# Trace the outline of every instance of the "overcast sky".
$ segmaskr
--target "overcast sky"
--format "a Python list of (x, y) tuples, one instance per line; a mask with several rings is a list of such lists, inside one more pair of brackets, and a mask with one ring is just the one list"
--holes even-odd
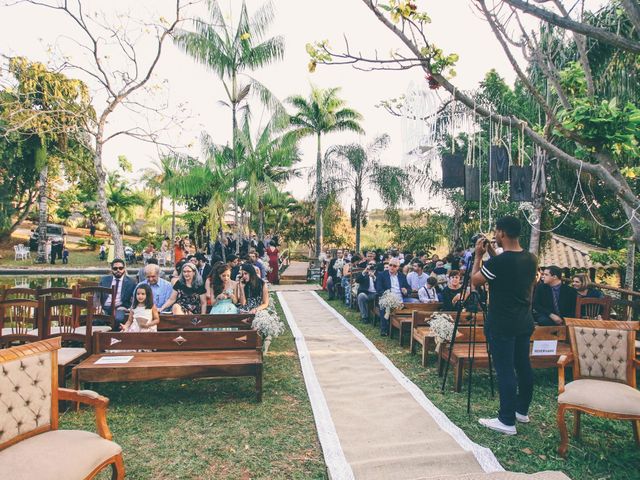
[[(341, 87), (341, 94), (350, 106), (363, 114), (366, 135), (362, 137), (352, 134), (333, 134), (324, 138), (324, 147), (334, 144), (358, 141), (365, 142), (382, 133), (389, 133), (393, 142), (382, 159), (386, 164), (399, 165), (403, 154), (401, 120), (374, 106), (381, 100), (396, 97), (404, 93), (411, 82), (418, 86), (425, 85), (424, 74), (417, 69), (399, 72), (362, 72), (347, 66), (320, 66), (313, 75), (307, 71), (308, 57), (305, 50), (306, 43), (327, 38), (335, 49), (342, 49), (345, 34), (353, 50), (368, 54), (387, 55), (389, 51), (401, 48), (400, 41), (379, 22), (360, 0), (275, 0), (276, 19), (268, 32), (268, 36), (283, 35), (286, 45), (285, 60), (252, 73), (281, 99), (293, 94), (308, 95), (311, 84), (321, 87)], [(185, 145), (194, 142), (191, 153), (198, 155), (197, 139), (204, 129), (220, 144), (230, 140), (230, 112), (216, 103), (225, 96), (222, 84), (215, 75), (168, 43), (154, 80), (154, 85), (159, 85), (156, 102), (168, 97), (170, 110), (177, 110), (183, 104), (189, 117), (179, 128), (167, 133), (166, 139)], [(515, 77), (488, 26), (474, 13), (469, 0), (418, 1), (417, 5), (429, 13), (434, 22), (427, 28), (427, 36), (448, 53), (454, 52), (460, 55), (455, 82), (463, 89), (474, 88), (490, 68), (494, 68), (511, 83)], [(0, 23), (0, 52), (6, 55), (24, 55), (34, 60), (47, 61), (47, 45), (59, 44), (64, 53), (75, 59), (81, 50), (65, 37), (79, 38), (75, 27), (57, 12), (28, 5), (1, 8)], [(162, 16), (171, 20), (173, 2), (166, 0), (139, 0), (135, 3), (123, 0), (112, 0), (108, 2), (84, 2), (86, 11), (98, 7), (109, 16), (120, 14), (142, 17), (149, 22)], [(150, 165), (157, 157), (157, 150), (153, 146), (124, 137), (109, 143), (104, 152), (104, 161), (109, 168), (117, 168), (117, 155), (126, 155), (137, 170)], [(315, 163), (315, 142), (310, 139), (302, 142), (303, 167), (309, 167)], [(288, 187), (298, 199), (306, 196), (310, 188), (305, 174), (304, 178), (292, 182)], [(233, 16), (239, 10), (240, 0), (221, 0), (222, 8)], [(145, 122), (145, 117), (133, 117), (121, 113), (109, 127), (116, 128), (124, 121)], [(417, 206), (428, 206), (436, 202), (422, 193), (417, 195)], [(262, 108), (256, 107), (253, 111), (254, 122), (265, 119)], [(382, 202), (370, 191), (370, 207), (380, 207)], [(246, 0), (250, 11), (262, 4), (263, 0)], [(149, 57), (150, 51), (143, 47), (141, 52)], [(134, 30), (139, 26), (128, 24)]]

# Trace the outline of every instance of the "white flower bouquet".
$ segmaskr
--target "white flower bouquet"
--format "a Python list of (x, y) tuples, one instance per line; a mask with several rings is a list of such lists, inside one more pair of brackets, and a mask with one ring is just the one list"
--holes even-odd
[(393, 310), (402, 309), (404, 305), (402, 299), (390, 290), (386, 290), (380, 298), (379, 303), (379, 307), (385, 309), (385, 318), (388, 320)]
[(436, 351), (439, 351), (440, 347), (445, 341), (450, 342), (452, 338), (454, 326), (453, 320), (450, 315), (441, 313), (434, 313), (431, 317), (429, 322), (431, 331), (434, 333), (436, 342)]
[(273, 305), (273, 301), (268, 308), (257, 312), (252, 323), (252, 328), (257, 330), (264, 340), (263, 350), (265, 354), (267, 353), (272, 339), (277, 337), (285, 331), (285, 325), (280, 319)]
[(269, 273), (273, 270), (272, 269), (269, 263), (269, 257), (265, 255), (261, 260), (264, 266), (265, 270), (265, 272)]

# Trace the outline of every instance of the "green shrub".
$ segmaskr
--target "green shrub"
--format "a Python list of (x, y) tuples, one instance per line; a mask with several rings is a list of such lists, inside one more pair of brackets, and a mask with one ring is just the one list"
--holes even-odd
[(104, 243), (106, 239), (93, 237), (89, 235), (85, 235), (79, 242), (80, 245), (84, 245), (85, 246), (91, 251), (96, 251), (98, 247)]

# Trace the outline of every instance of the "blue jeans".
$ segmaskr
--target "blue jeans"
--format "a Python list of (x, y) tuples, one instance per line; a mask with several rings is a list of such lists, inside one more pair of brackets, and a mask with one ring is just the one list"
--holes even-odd
[(345, 303), (348, 307), (350, 305), (351, 293), (349, 281), (349, 277), (344, 275), (341, 279), (341, 283), (344, 290), (345, 302)]
[(333, 277), (329, 276), (327, 282), (326, 286), (329, 300), (333, 300), (335, 297), (335, 286), (334, 282)]
[(359, 310), (361, 316), (361, 320), (368, 324), (369, 321), (369, 302), (373, 302), (376, 297), (376, 293), (368, 292), (369, 293), (360, 292), (357, 297), (357, 301)]
[(530, 334), (516, 335), (507, 335), (491, 331), (490, 321), (485, 326), (485, 333), (488, 340), (494, 368), (496, 373), (500, 402), (498, 417), (503, 424), (511, 426), (515, 425), (515, 412), (527, 416), (533, 393), (533, 372), (530, 362)]

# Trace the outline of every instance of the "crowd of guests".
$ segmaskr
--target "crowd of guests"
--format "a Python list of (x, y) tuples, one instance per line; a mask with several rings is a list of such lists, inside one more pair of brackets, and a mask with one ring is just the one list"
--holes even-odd
[[(466, 270), (471, 268), (472, 249), (459, 248), (442, 259), (437, 255), (429, 255), (422, 252), (402, 253), (395, 249), (366, 251), (363, 257), (352, 251), (338, 248), (333, 255), (326, 253), (321, 258), (325, 269), (324, 285), (331, 301), (341, 295), (348, 306), (352, 303), (351, 272), (356, 269), (357, 298), (352, 302), (357, 305), (363, 322), (370, 323), (370, 305), (387, 290), (393, 291), (405, 303), (419, 302), (424, 303), (440, 302), (444, 311), (454, 311), (459, 301), (463, 301), (469, 293), (470, 287), (463, 293), (462, 286)], [(601, 298), (602, 292), (592, 287), (587, 274), (577, 274), (571, 277), (571, 284), (563, 282), (563, 270), (556, 266), (539, 268), (532, 304), (534, 318), (537, 324), (549, 326), (562, 324), (565, 317), (574, 317), (576, 312), (576, 301), (578, 297)], [(388, 320), (384, 318), (385, 311), (380, 309), (381, 335), (386, 336), (388, 331)], [(500, 254), (500, 248), (494, 243), (493, 248)]]
[[(230, 253), (225, 260), (215, 255), (211, 258), (201, 252), (191, 253), (178, 260), (171, 275), (164, 274), (155, 257), (147, 257), (146, 264), (136, 272), (137, 281), (127, 273), (125, 259), (114, 259), (111, 263), (111, 274), (101, 278), (99, 285), (108, 288), (115, 287), (115, 298), (108, 294), (101, 295), (100, 303), (104, 312), (110, 315), (114, 312), (116, 329), (130, 331), (155, 331), (161, 313), (171, 313), (176, 315), (199, 314), (212, 314), (255, 313), (269, 306), (268, 283), (278, 283), (278, 252), (276, 244), (270, 244), (265, 250), (268, 261), (262, 259), (255, 248), (250, 247), (245, 255), (240, 256)], [(273, 255), (268, 255), (270, 249)]]

